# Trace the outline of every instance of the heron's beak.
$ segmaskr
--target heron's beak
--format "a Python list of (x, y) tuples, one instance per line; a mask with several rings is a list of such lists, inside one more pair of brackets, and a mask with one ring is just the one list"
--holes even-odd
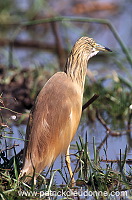
[(99, 44), (96, 44), (95, 47), (96, 50), (101, 51), (107, 51), (112, 52), (112, 50)]

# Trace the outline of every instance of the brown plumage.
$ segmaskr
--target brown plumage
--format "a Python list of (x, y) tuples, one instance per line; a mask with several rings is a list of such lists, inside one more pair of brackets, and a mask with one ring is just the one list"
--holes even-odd
[[(40, 92), (37, 98), (34, 106), (30, 114), (26, 134), (26, 138), (24, 152), (24, 156), (23, 167), (21, 172), (21, 176), (25, 175), (28, 176), (32, 176), (35, 171), (35, 179), (42, 171), (46, 166), (50, 166), (54, 161), (60, 153), (66, 153), (67, 149), (75, 134), (77, 130), (81, 116), (82, 108), (82, 103), (85, 79), (87, 67), (87, 63), (90, 57), (94, 56), (100, 51), (110, 51), (110, 50), (95, 43), (95, 41), (91, 38), (85, 37), (81, 37), (75, 44), (67, 60), (64, 72), (59, 72), (55, 74), (49, 79)], [(29, 182), (32, 178), (28, 177), (24, 180)]]

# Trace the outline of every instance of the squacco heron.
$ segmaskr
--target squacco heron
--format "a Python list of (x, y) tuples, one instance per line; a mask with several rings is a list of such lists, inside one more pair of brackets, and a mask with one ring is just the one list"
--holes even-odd
[(71, 178), (73, 178), (72, 171), (70, 165), (69, 150), (69, 146), (77, 130), (81, 116), (82, 110), (82, 104), (84, 88), (85, 79), (87, 68), (87, 64), (89, 59), (100, 51), (111, 51), (111, 50), (96, 43), (92, 38), (86, 37), (81, 37), (74, 45), (68, 58), (63, 72), (57, 72), (49, 79), (40, 92), (32, 109), (29, 118), (26, 133), (24, 152), (23, 168), (22, 168), (20, 176), (26, 175), (25, 181), (29, 182), (34, 173), (34, 181), (36, 181), (37, 176), (41, 173), (46, 166), (50, 166), (55, 160), (59, 154), (66, 154), (66, 162)]

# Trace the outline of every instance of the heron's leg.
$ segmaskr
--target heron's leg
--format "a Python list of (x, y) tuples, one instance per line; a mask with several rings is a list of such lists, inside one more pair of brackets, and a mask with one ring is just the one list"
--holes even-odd
[(72, 171), (70, 158), (69, 149), (70, 146), (69, 146), (66, 153), (65, 158), (66, 165), (68, 169), (71, 179), (71, 185), (74, 186), (75, 185), (75, 181), (73, 176), (73, 172)]

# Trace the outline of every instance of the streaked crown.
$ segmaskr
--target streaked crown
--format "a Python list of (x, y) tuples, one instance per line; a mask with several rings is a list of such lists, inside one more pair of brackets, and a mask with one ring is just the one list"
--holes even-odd
[(85, 53), (88, 57), (88, 59), (95, 55), (100, 51), (108, 51), (112, 52), (111, 51), (110, 49), (103, 46), (99, 44), (97, 44), (93, 38), (85, 37), (81, 37), (75, 44), (72, 51), (73, 54), (77, 53), (78, 50), (78, 53), (82, 53), (81, 52)]

